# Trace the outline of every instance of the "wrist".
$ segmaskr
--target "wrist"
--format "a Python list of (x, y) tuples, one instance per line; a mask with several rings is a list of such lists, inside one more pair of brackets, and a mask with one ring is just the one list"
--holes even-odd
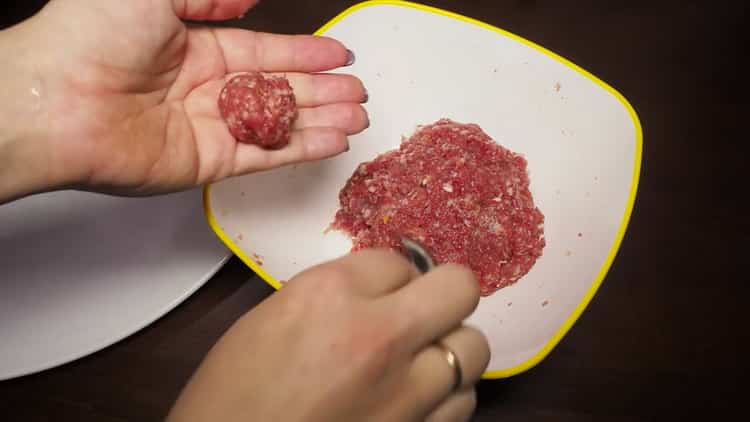
[(41, 70), (42, 62), (34, 59), (41, 55), (34, 46), (25, 23), (0, 32), (0, 56), (4, 57), (0, 72), (0, 92), (3, 92), (4, 99), (0, 104), (0, 204), (28, 195), (43, 191), (56, 189), (66, 183), (52, 165), (53, 161), (49, 150), (45, 146), (49, 144), (49, 129), (46, 123), (47, 104), (44, 74)]

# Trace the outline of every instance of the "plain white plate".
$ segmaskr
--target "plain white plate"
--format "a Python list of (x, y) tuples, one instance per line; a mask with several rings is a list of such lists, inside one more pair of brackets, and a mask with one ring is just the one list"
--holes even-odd
[(138, 331), (171, 310), (207, 281), (231, 254), (215, 237), (203, 218), (200, 190), (159, 197), (143, 198), (119, 198), (90, 193), (67, 191), (37, 195), (0, 207), (0, 380), (37, 372), (66, 363), (104, 348)]
[(368, 88), (371, 100), (367, 106), (373, 126), (351, 140), (351, 151), (335, 159), (276, 170), (211, 185), (206, 194), (208, 219), (219, 236), (239, 256), (273, 286), (307, 267), (346, 253), (352, 243), (339, 233), (324, 234), (338, 207), (338, 193), (359, 163), (398, 146), (402, 136), (410, 136), (419, 124), (429, 124), (443, 117), (478, 124), (498, 142), (527, 157), (534, 199), (545, 215), (546, 249), (532, 271), (516, 284), (481, 300), (478, 310), (467, 321), (480, 327), (489, 337), (493, 355), (485, 378), (508, 377), (530, 368), (546, 356), (579, 317), (604, 278), (623, 237), (635, 199), (640, 165), (642, 135), (637, 116), (625, 99), (612, 88), (571, 63), (542, 48), (489, 25), (437, 9), (398, 1), (374, 1), (353, 6), (317, 32), (339, 39), (358, 54), (356, 65), (341, 71), (358, 75)]

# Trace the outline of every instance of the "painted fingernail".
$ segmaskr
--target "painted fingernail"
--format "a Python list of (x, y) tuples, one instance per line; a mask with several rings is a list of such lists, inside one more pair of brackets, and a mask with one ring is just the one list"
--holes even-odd
[(354, 52), (351, 50), (347, 49), (347, 61), (345, 65), (346, 66), (350, 66), (354, 64), (356, 60), (356, 56)]
[(367, 103), (369, 100), (369, 91), (365, 88), (364, 87), (364, 92), (363, 103)]

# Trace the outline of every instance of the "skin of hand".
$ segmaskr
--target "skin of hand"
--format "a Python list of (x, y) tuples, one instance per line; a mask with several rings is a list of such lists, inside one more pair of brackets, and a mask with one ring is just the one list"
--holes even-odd
[[(230, 177), (302, 161), (324, 159), (348, 150), (348, 136), (363, 131), (370, 123), (362, 104), (368, 97), (361, 81), (354, 76), (323, 73), (349, 64), (354, 57), (340, 42), (326, 37), (277, 35), (237, 29), (186, 25), (182, 20), (199, 21), (231, 19), (243, 14), (259, 0), (139, 0), (117, 1), (53, 0), (35, 16), (0, 33), (0, 51), (4, 51), (0, 80), (10, 100), (0, 106), (0, 203), (32, 193), (69, 187), (123, 195), (147, 195), (181, 190)], [(289, 146), (275, 152), (236, 142), (220, 116), (216, 101), (225, 81), (235, 73), (253, 70), (287, 75), (294, 89), (300, 111)]]
[[(293, 278), (280, 290), (235, 323), (210, 351), (176, 402), (167, 422), (248, 421), (322, 422), (327, 421), (408, 421), (451, 422), (469, 420), (475, 407), (474, 386), (486, 368), (490, 355), (488, 342), (481, 332), (461, 323), (477, 306), (480, 297), (478, 285), (471, 271), (458, 266), (446, 265), (420, 276), (414, 267), (396, 252), (370, 250), (352, 254), (307, 270)], [(463, 383), (457, 391), (451, 391), (455, 376), (442, 349), (436, 346), (438, 340), (457, 354), (463, 373)]]
[[(186, 26), (183, 21), (220, 20), (240, 16), (258, 0), (144, 0), (114, 1), (52, 0), (38, 15), (0, 34), (0, 47), (4, 60), (0, 67), (0, 80), (8, 100), (0, 103), (0, 203), (37, 192), (68, 187), (129, 195), (144, 195), (179, 190), (229, 177), (297, 162), (331, 157), (348, 149), (347, 136), (364, 130), (369, 122), (361, 103), (367, 99), (363, 84), (354, 76), (319, 74), (349, 64), (351, 54), (337, 41), (323, 37), (271, 35), (241, 30)], [(178, 398), (168, 418), (174, 422), (270, 420), (299, 421), (467, 421), (475, 406), (474, 386), (489, 361), (489, 347), (482, 333), (461, 323), (478, 304), (480, 290), (470, 271), (447, 264), (421, 277), (407, 261), (392, 252), (366, 251), (315, 267), (295, 277), (287, 286), (240, 319), (216, 344)], [(284, 74), (290, 79), (301, 109), (290, 146), (276, 152), (234, 142), (220, 117), (216, 100), (225, 80), (234, 73), (250, 70)], [(454, 376), (438, 340), (455, 352), (463, 370), (463, 383), (457, 391), (451, 391)]]

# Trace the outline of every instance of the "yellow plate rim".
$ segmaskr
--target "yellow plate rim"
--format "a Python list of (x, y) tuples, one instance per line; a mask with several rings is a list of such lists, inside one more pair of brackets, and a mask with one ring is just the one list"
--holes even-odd
[[(573, 311), (556, 332), (538, 352), (520, 364), (505, 369), (486, 371), (481, 378), (488, 379), (507, 378), (524, 372), (539, 364), (556, 346), (573, 326), (593, 298), (604, 280), (618, 252), (628, 227), (636, 199), (640, 175), (643, 144), (642, 128), (636, 111), (623, 95), (603, 81), (572, 62), (528, 40), (492, 25), (452, 12), (422, 4), (399, 0), (369, 0), (354, 5), (345, 10), (318, 29), (313, 35), (322, 35), (343, 19), (354, 12), (368, 7), (385, 5), (406, 7), (448, 17), (487, 29), (522, 43), (566, 65), (593, 82), (615, 97), (627, 110), (633, 122), (636, 132), (634, 163), (631, 186), (625, 210), (613, 244), (601, 268), (591, 286)], [(206, 185), (203, 192), (204, 211), (209, 225), (226, 246), (260, 277), (275, 289), (280, 289), (283, 285), (274, 278), (252, 259), (225, 233), (216, 220), (211, 210), (210, 201), (210, 193), (211, 185)]]

